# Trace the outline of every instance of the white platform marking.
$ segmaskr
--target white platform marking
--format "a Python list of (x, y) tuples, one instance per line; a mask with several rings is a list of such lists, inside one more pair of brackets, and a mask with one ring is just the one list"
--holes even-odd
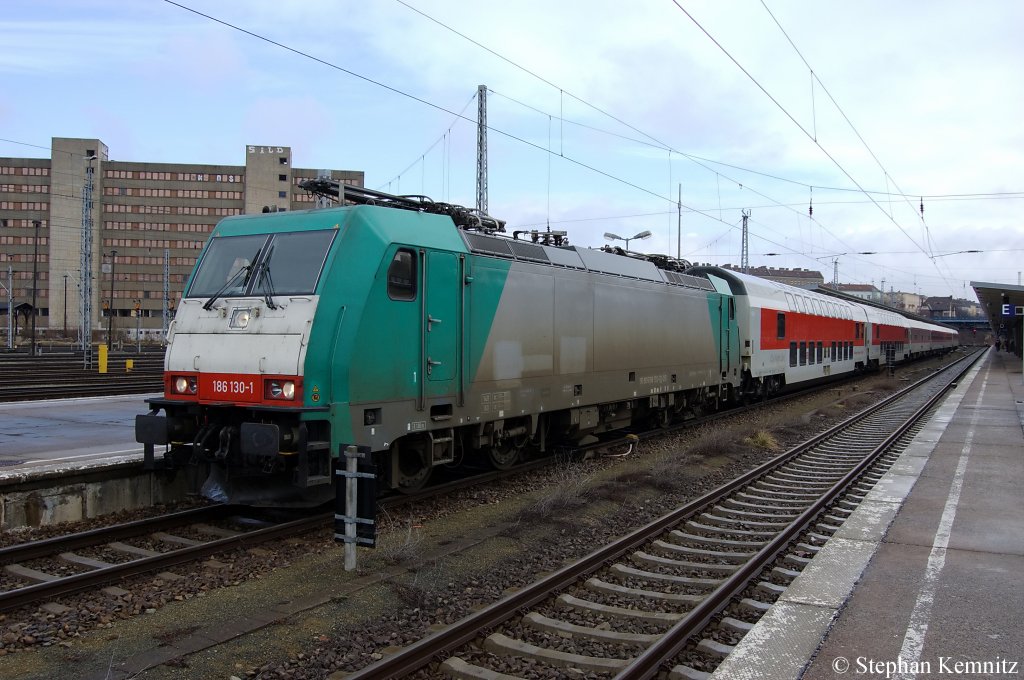
[[(921, 657), (927, 632), (939, 577), (944, 567), (947, 549), (963, 485), (964, 477), (969, 455), (972, 449), (975, 432), (980, 413), (980, 408), (989, 376), (987, 368), (976, 402), (957, 467), (951, 483), (951, 488), (939, 524), (923, 577), (923, 581), (912, 612), (899, 656), (899, 660), (905, 663), (907, 669), (916, 669)], [(915, 680), (917, 674), (909, 671), (892, 676), (899, 680)]]

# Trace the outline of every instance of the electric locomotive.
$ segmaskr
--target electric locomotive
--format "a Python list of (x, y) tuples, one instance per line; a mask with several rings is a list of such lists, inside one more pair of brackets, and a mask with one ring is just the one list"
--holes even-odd
[(169, 332), (163, 397), (149, 400), (150, 413), (136, 417), (136, 436), (145, 447), (147, 464), (155, 466), (158, 446), (167, 467), (196, 463), (210, 469), (202, 492), (211, 498), (254, 504), (312, 504), (332, 498), (332, 463), (349, 445), (371, 454), (384, 486), (405, 491), (420, 488), (437, 467), (484, 461), (498, 468), (509, 468), (529, 450), (548, 452), (555, 446), (596, 442), (603, 434), (637, 424), (655, 424), (707, 410), (734, 398), (739, 384), (740, 338), (733, 295), (706, 278), (684, 275), (685, 262), (569, 246), (563, 232), (519, 232), (506, 236), (502, 222), (471, 210), (418, 197), (398, 197), (326, 181), (310, 181), (306, 189), (338, 199), (339, 207), (225, 218), (217, 225), (199, 258)]

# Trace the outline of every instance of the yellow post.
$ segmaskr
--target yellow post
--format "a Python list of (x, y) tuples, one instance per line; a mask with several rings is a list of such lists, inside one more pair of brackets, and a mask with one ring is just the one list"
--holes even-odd
[(107, 374), (108, 356), (108, 346), (105, 344), (99, 344), (98, 363), (98, 372), (101, 374)]
[(125, 369), (126, 373), (130, 373), (133, 369), (134, 365), (134, 360), (132, 359), (127, 359), (125, 363)]

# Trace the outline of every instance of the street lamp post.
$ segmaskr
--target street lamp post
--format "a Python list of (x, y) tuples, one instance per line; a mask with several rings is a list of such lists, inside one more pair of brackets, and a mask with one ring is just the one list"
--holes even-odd
[(133, 311), (136, 318), (136, 329), (137, 353), (141, 353), (141, 320), (142, 316), (141, 303), (141, 299), (136, 299), (134, 303), (134, 309)]
[(625, 242), (625, 250), (629, 251), (629, 241), (641, 239), (646, 239), (652, 236), (652, 232), (648, 231), (643, 231), (630, 237), (622, 237), (615, 234), (606, 232), (603, 237), (608, 240), (621, 240)]
[(116, 278), (116, 260), (117, 250), (111, 250), (111, 284), (109, 310), (107, 342), (109, 349), (113, 350), (113, 340), (112, 329), (114, 313), (114, 290)]

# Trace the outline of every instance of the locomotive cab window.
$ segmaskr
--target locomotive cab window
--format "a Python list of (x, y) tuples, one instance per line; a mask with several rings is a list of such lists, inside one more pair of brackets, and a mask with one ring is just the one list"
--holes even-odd
[(336, 233), (334, 229), (232, 236), (214, 236), (203, 253), (186, 297), (270, 296), (287, 294), (305, 295), (314, 293)]
[(387, 272), (387, 282), (388, 296), (393, 300), (410, 301), (416, 299), (417, 292), (416, 277), (416, 260), (415, 253), (408, 249), (400, 249), (395, 254)]

